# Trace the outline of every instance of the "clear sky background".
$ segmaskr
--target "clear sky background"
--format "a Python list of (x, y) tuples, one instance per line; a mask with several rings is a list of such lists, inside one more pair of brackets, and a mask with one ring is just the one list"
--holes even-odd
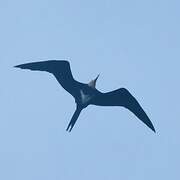
[[(0, 125), (0, 179), (5, 180), (116, 180), (161, 180), (179, 180), (180, 156), (180, 117), (179, 113), (180, 89), (179, 81), (180, 73), (180, 13), (179, 9), (180, 5), (179, 0), (153, 0), (149, 1), (139, 0), (128, 0), (124, 1), (116, 0), (93, 0), (89, 1), (77, 0), (33, 0), (29, 1), (19, 0), (1, 0), (0, 5)], [(48, 59), (66, 59), (70, 61), (73, 74), (76, 79), (82, 82), (88, 82), (100, 73), (100, 77), (97, 83), (97, 88), (104, 92), (123, 87), (127, 88), (138, 100), (145, 110), (156, 128), (158, 134), (155, 134), (142, 123), (128, 110), (118, 107), (99, 107), (91, 106), (82, 112), (72, 132), (68, 134), (65, 130), (75, 109), (74, 99), (63, 89), (59, 86), (54, 77), (47, 73), (16, 69), (12, 66), (19, 64)]]

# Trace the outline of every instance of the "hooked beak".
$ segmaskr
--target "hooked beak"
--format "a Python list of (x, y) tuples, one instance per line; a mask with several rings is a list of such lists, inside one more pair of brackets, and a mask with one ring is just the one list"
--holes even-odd
[(96, 78), (88, 83), (88, 87), (89, 85), (90, 87), (95, 88), (96, 86), (96, 82), (99, 77), (100, 73)]
[(94, 81), (96, 82), (100, 75), (99, 73), (98, 75), (95, 79)]

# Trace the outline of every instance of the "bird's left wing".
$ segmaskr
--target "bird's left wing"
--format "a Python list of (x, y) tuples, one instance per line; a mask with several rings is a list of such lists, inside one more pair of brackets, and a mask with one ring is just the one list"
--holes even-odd
[(75, 81), (72, 75), (71, 69), (70, 68), (70, 64), (68, 61), (62, 60), (47, 60), (49, 61), (44, 61), (28, 63), (15, 66), (15, 67), (23, 69), (27, 69), (35, 71), (45, 71), (53, 74), (61, 85), (66, 90), (71, 94), (74, 95), (75, 92), (77, 88), (76, 88), (78, 84), (80, 84), (79, 82)]
[(91, 104), (95, 105), (104, 106), (122, 106), (126, 108), (136, 115), (142, 122), (146, 124), (149, 128), (155, 132), (155, 129), (152, 123), (147, 115), (138, 102), (130, 93), (127, 89), (123, 88), (122, 88), (106, 93), (102, 93), (96, 97), (92, 100)]

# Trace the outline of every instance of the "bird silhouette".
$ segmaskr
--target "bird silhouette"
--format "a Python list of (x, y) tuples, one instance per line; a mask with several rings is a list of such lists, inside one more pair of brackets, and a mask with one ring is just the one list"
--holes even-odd
[(76, 105), (76, 109), (68, 125), (66, 130), (70, 132), (74, 126), (82, 110), (85, 108), (89, 105), (104, 106), (121, 106), (126, 108), (131, 111), (135, 115), (153, 131), (155, 132), (155, 129), (152, 123), (136, 99), (132, 96), (128, 90), (124, 88), (120, 88), (116, 90), (110, 92), (104, 93), (96, 89), (96, 82), (99, 76), (99, 75), (93, 80), (89, 83), (87, 84), (76, 81), (73, 77), (72, 72), (71, 74), (70, 64), (68, 61), (62, 60), (47, 60), (49, 61), (44, 61), (28, 63), (15, 66), (14, 67), (23, 69), (27, 69), (35, 71), (45, 71), (50, 73), (54, 75), (57, 80), (65, 90), (69, 92), (75, 99)]

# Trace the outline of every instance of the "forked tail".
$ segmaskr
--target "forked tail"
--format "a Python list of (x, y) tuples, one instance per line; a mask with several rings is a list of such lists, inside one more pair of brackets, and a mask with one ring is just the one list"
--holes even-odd
[(77, 107), (76, 110), (73, 115), (70, 122), (69, 122), (68, 126), (66, 130), (67, 131), (71, 132), (71, 131), (75, 124), (82, 110), (82, 108)]

